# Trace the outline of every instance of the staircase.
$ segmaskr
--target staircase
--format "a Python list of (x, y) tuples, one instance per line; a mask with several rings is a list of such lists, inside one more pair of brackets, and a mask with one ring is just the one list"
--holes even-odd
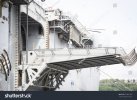
[(80, 23), (76, 17), (71, 15), (72, 14), (66, 14), (68, 15), (64, 14), (63, 14), (61, 18), (61, 20), (66, 21), (71, 21), (80, 32), (84, 35), (85, 34), (89, 34), (89, 33), (86, 28), (86, 27), (81, 24), (81, 21)]
[[(135, 51), (135, 49), (128, 54), (126, 54), (124, 50), (121, 48), (96, 48), (92, 49), (45, 49), (30, 51), (28, 53), (28, 60), (29, 58), (28, 64), (21, 65), (19, 69), (23, 69), (25, 73), (24, 74), (23, 76), (25, 77), (23, 81), (25, 82), (22, 88), (23, 88), (24, 92), (25, 90), (29, 90), (31, 86), (35, 87), (39, 87), (44, 88), (47, 90), (54, 90), (60, 86), (64, 80), (64, 79), (67, 75), (69, 70), (73, 70), (77, 69), (93, 67), (109, 65), (118, 64), (122, 64), (125, 66), (129, 66), (134, 65), (137, 60), (137, 55)], [(26, 56), (24, 53), (23, 57), (24, 61)]]

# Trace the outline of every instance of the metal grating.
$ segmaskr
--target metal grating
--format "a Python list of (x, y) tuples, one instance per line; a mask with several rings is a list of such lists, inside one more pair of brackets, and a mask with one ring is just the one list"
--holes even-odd
[(117, 58), (116, 55), (105, 55), (107, 56), (93, 57), (82, 59), (73, 60), (67, 61), (57, 62), (53, 63), (49, 63), (48, 66), (53, 66), (51, 67), (56, 66), (57, 66), (57, 65), (61, 67), (62, 68), (64, 68), (70, 70), (78, 69), (92, 67), (103, 66), (107, 65), (118, 64), (122, 63), (122, 59), (121, 58)]

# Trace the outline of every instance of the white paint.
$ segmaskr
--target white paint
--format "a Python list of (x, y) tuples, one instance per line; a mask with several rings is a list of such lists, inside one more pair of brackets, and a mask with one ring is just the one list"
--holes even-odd
[[(9, 28), (8, 21), (9, 20), (8, 17), (9, 12), (8, 14), (8, 8), (6, 8), (2, 7), (2, 17), (1, 16), (0, 19), (0, 52), (4, 49), (8, 50), (8, 46), (9, 32)], [(3, 16), (6, 18), (8, 19), (6, 20), (5, 20), (2, 18)]]
[(50, 31), (49, 38), (49, 48), (68, 48), (68, 43), (63, 40), (59, 39), (58, 34), (59, 33), (54, 33), (54, 31)]
[[(8, 13), (9, 15), (8, 8), (2, 7), (2, 17), (1, 16), (0, 19), (0, 55), (2, 52), (4, 48), (7, 52), (9, 50), (9, 46), (8, 48), (9, 44), (9, 26), (8, 22), (9, 20)], [(8, 81), (5, 81), (5, 77), (4, 73), (0, 73), (0, 89), (1, 91), (5, 91), (8, 90), (9, 86), (8, 88)], [(4, 16), (7, 20), (3, 20), (5, 19), (1, 18)]]
[(29, 32), (28, 37), (28, 50), (41, 49), (45, 48), (45, 42), (43, 34), (40, 35), (39, 32), (39, 25), (29, 25), (29, 27), (28, 34)]

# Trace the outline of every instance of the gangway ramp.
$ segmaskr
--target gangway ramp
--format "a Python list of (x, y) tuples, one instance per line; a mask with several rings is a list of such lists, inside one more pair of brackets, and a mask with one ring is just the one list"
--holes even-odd
[[(43, 49), (39, 50), (29, 51), (29, 59), (39, 58), (45, 62), (51, 67), (54, 66), (60, 66), (62, 68), (61, 71), (64, 67), (64, 69), (72, 70), (75, 69), (79, 69), (89, 67), (94, 67), (108, 65), (116, 64), (120, 64), (120, 63), (124, 65), (132, 65), (136, 62), (137, 58), (137, 53), (136, 55), (135, 49), (130, 52), (132, 53), (126, 54), (126, 52), (122, 49), (124, 48), (103, 48), (85, 49), (69, 49), (65, 48), (67, 49)], [(36, 62), (31, 60), (30, 62), (29, 60), (29, 64), (35, 63), (39, 64), (39, 62)]]
[[(112, 48), (104, 47), (106, 48), (102, 48), (84, 49), (66, 49), (68, 48), (62, 49), (41, 49), (30, 51), (28, 51), (28, 59), (29, 59), (28, 63), (20, 66), (24, 66), (24, 70), (27, 72), (25, 77), (29, 79), (28, 80), (25, 84), (26, 84), (24, 90), (31, 86), (40, 87), (45, 87), (49, 89), (54, 89), (59, 88), (59, 85), (61, 85), (67, 75), (69, 70), (73, 70), (78, 69), (93, 67), (101, 66), (118, 64), (122, 64), (125, 66), (130, 66), (134, 64), (137, 60), (137, 55), (134, 48), (128, 55), (122, 48), (110, 47)], [(24, 51), (23, 55), (24, 63), (26, 55)]]

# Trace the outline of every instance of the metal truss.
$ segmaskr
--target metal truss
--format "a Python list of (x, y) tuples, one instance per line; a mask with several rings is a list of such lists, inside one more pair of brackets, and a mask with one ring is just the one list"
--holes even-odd
[(68, 70), (62, 70), (55, 68), (50, 67), (52, 66), (47, 66), (47, 64), (43, 62), (43, 64), (35, 65), (37, 64), (31, 65), (21, 65), (20, 68), (21, 69), (23, 68), (24, 69), (22, 75), (23, 73), (23, 77), (22, 80), (23, 84), (22, 89), (18, 89), (20, 90), (24, 90), (23, 91), (28, 89), (29, 86), (34, 86), (46, 88), (51, 90), (55, 90), (55, 89), (60, 87), (58, 86), (62, 84), (62, 81), (64, 81), (64, 79), (67, 75), (68, 74)]
[(44, 70), (43, 72), (37, 80), (37, 81), (34, 82), (34, 85), (39, 87), (39, 86), (48, 88), (50, 90), (55, 90), (57, 87), (58, 89), (61, 84), (62, 86), (62, 81), (63, 83), (65, 77), (67, 76), (68, 72), (69, 71), (62, 71), (51, 68), (47, 67), (49, 68), (46, 68), (45, 72)]

